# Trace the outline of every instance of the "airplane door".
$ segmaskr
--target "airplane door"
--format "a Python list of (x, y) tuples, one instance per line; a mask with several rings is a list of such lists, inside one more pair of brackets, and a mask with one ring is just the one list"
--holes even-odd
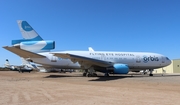
[(162, 57), (162, 63), (165, 63), (165, 59), (166, 58)]
[(105, 55), (101, 55), (101, 60), (106, 60), (106, 56)]
[(133, 66), (137, 68), (139, 68), (139, 66), (141, 62), (141, 57), (140, 56), (136, 56), (135, 60), (135, 64)]
[(140, 56), (136, 56), (136, 63), (141, 63), (141, 60)]
[(52, 62), (57, 62), (56, 56), (52, 56), (51, 61)]

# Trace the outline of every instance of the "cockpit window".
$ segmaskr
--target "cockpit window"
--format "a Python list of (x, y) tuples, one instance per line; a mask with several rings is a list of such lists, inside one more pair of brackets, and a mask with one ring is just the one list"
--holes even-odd
[(170, 60), (167, 56), (166, 59), (166, 60)]

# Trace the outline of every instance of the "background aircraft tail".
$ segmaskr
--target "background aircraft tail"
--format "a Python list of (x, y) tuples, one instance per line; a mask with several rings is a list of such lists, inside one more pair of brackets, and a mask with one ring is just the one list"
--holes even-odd
[(5, 67), (9, 67), (10, 65), (9, 60), (7, 58), (4, 65)]
[(29, 67), (29, 68), (33, 68), (33, 69), (38, 71), (41, 72), (48, 72), (44, 67), (39, 65), (38, 67), (38, 64), (36, 64), (32, 62), (26, 60), (25, 58), (21, 57), (22, 65), (25, 65)]
[(46, 52), (51, 50), (55, 48), (55, 41), (47, 40), (43, 40), (39, 34), (29, 25), (27, 21), (19, 20), (17, 22), (20, 29), (20, 31), (22, 35), (23, 39), (16, 40), (12, 40), (12, 45), (28, 51), (35, 52)]
[(4, 65), (5, 68), (10, 68), (8, 69), (14, 70), (16, 68), (14, 66), (10, 65), (9, 60), (7, 58)]
[(30, 68), (37, 69), (37, 66), (33, 63), (32, 63), (29, 61), (25, 60), (25, 58), (21, 57), (22, 65), (25, 65), (29, 67)]

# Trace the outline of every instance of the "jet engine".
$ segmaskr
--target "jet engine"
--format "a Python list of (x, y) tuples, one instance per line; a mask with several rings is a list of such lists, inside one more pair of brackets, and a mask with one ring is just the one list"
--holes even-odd
[(23, 41), (25, 42), (21, 42), (18, 44), (13, 45), (22, 49), (34, 52), (39, 51), (47, 51), (51, 50), (55, 48), (55, 41)]
[(129, 71), (129, 67), (125, 64), (115, 64), (113, 65), (114, 69), (114, 73), (117, 74), (127, 74)]

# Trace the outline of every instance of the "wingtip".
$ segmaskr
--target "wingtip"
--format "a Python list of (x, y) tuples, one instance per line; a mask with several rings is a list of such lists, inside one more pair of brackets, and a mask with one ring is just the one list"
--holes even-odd
[(4, 46), (1, 48), (7, 48), (9, 46)]

